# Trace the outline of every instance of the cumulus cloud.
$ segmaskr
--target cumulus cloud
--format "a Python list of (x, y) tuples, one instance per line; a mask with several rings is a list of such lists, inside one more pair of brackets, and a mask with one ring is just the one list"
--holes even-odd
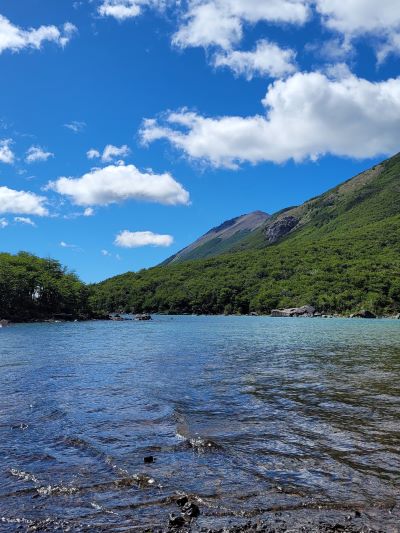
[(103, 0), (97, 11), (103, 16), (112, 16), (118, 20), (122, 20), (140, 15), (144, 6), (161, 9), (171, 6), (175, 7), (178, 15), (178, 27), (172, 38), (173, 44), (180, 48), (196, 47), (213, 48), (220, 51), (214, 59), (215, 66), (227, 66), (238, 74), (244, 74), (249, 80), (254, 74), (269, 75), (275, 77), (293, 72), (295, 69), (293, 65), (294, 53), (263, 41), (253, 52), (233, 51), (243, 38), (245, 26), (262, 22), (301, 25), (307, 21), (311, 13), (310, 0), (187, 0), (183, 1), (175, 0)]
[(28, 217), (24, 217), (16, 216), (18, 217), (14, 217), (14, 222), (27, 225), (32, 225), (30, 226), (36, 227), (36, 225), (34, 221), (32, 221), (32, 219)]
[(266, 40), (260, 40), (253, 51), (230, 51), (217, 54), (214, 59), (214, 65), (217, 67), (229, 67), (235, 74), (245, 76), (249, 81), (256, 75), (267, 76), (277, 78), (283, 77), (296, 71), (295, 58), (296, 55), (294, 51), (289, 49), (283, 49), (277, 45)]
[(26, 154), (26, 158), (25, 159), (27, 163), (32, 163), (46, 161), (50, 158), (55, 156), (54, 155), (53, 153), (46, 150), (39, 146), (31, 146), (28, 150)]
[(115, 146), (111, 144), (107, 144), (101, 154), (97, 149), (90, 149), (87, 153), (88, 159), (93, 159), (100, 158), (102, 162), (106, 163), (114, 160), (121, 157), (126, 157), (130, 154), (130, 150), (127, 145), (123, 145), (119, 147)]
[(258, 163), (266, 161), (281, 163), (291, 159), (298, 161), (308, 158), (315, 159), (326, 154), (359, 158), (367, 158), (397, 152), (400, 132), (400, 77), (376, 83), (353, 76), (347, 69), (337, 68), (326, 74), (317, 72), (295, 74), (285, 80), (280, 80), (270, 85), (263, 101), (266, 113), (249, 117), (229, 116), (210, 118), (185, 110), (167, 115), (165, 121), (145, 120), (140, 135), (145, 144), (160, 139), (166, 139), (174, 146), (191, 158), (205, 161), (216, 167), (234, 167), (243, 162)]
[(108, 205), (128, 200), (136, 200), (160, 203), (166, 205), (189, 204), (189, 194), (169, 173), (157, 174), (150, 172), (142, 172), (133, 165), (110, 165), (103, 168), (96, 168), (78, 178), (62, 177), (55, 181), (48, 184), (47, 188), (69, 197), (78, 206)]
[(93, 208), (88, 207), (88, 208), (85, 209), (83, 213), (83, 216), (88, 217), (90, 217), (94, 215), (94, 213), (95, 213)]
[(114, 245), (126, 248), (134, 248), (146, 246), (152, 246), (169, 247), (173, 242), (173, 237), (169, 235), (164, 235), (156, 234), (150, 231), (137, 232), (133, 232), (126, 230), (119, 233), (116, 237)]
[(15, 155), (10, 147), (12, 144), (12, 140), (10, 139), (2, 139), (4, 140), (0, 140), (0, 162), (7, 164), (11, 164), (13, 163), (15, 159)]
[(120, 21), (131, 18), (136, 17), (141, 14), (142, 8), (146, 6), (159, 8), (163, 8), (168, 3), (175, 3), (176, 0), (103, 0), (98, 9), (98, 13), (102, 16), (110, 16)]
[(400, 26), (400, 3), (396, 0), (382, 0), (378, 2), (374, 0), (335, 0), (315, 0), (317, 10), (323, 18), (324, 23), (330, 28), (345, 34), (358, 34), (366, 32), (386, 31), (389, 29), (398, 29)]
[(80, 133), (85, 129), (86, 125), (86, 123), (82, 121), (72, 121), (69, 123), (64, 124), (64, 127), (68, 129), (69, 129), (75, 133)]
[(26, 30), (15, 25), (8, 19), (4, 16), (0, 14), (0, 54), (6, 50), (10, 50), (14, 53), (26, 48), (40, 49), (44, 42), (53, 42), (62, 47), (65, 46), (76, 32), (77, 28), (72, 24), (67, 22), (60, 28), (53, 25), (49, 26), (41, 26), (37, 28), (30, 28)]
[(383, 60), (387, 54), (393, 52), (400, 53), (400, 3), (396, 0), (382, 0), (378, 2), (374, 0), (315, 0), (317, 12), (321, 15), (323, 23), (330, 29), (338, 32), (344, 35), (347, 41), (359, 36), (372, 35), (378, 38), (378, 59)]
[(217, 46), (227, 50), (238, 44), (243, 37), (243, 25), (247, 23), (254, 24), (262, 21), (276, 23), (304, 24), (310, 15), (308, 0), (270, 0), (266, 3), (259, 0), (190, 0), (187, 12), (182, 17), (183, 23), (173, 37), (173, 43), (182, 48), (204, 46), (202, 47)]
[(31, 215), (44, 216), (48, 215), (48, 211), (45, 206), (46, 202), (46, 197), (36, 195), (35, 193), (23, 191), (17, 191), (4, 186), (0, 187), (0, 188), (0, 214), (10, 213), (15, 214)]

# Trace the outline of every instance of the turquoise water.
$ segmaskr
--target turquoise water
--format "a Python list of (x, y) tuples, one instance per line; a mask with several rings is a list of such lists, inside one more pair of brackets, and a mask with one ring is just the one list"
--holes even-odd
[[(274, 319), (263, 317), (183, 317), (155, 317), (152, 322), (101, 322), (17, 325), (0, 330), (0, 531), (28, 530), (35, 525), (49, 531), (70, 527), (71, 531), (128, 531), (132, 527), (165, 527), (177, 494), (189, 493), (198, 503), (202, 513), (194, 525), (199, 528), (282, 515), (299, 523), (323, 511), (328, 517), (358, 509), (363, 522), (386, 531), (397, 531), (400, 464), (400, 320)], [(154, 464), (145, 465), (142, 458), (149, 455), (155, 456)]]

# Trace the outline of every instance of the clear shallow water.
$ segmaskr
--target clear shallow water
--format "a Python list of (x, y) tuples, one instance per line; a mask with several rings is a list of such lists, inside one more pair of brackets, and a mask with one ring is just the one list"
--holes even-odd
[[(218, 526), (282, 514), (299, 524), (322, 511), (335, 519), (335, 512), (361, 511), (363, 522), (386, 531), (398, 531), (400, 479), (400, 321), (386, 320), (373, 321), (329, 319), (273, 319), (262, 317), (185, 317), (157, 317), (151, 322), (103, 322), (17, 325), (0, 330), (0, 531), (26, 530), (43, 520), (50, 531), (69, 526), (72, 531), (127, 531), (135, 527), (166, 527), (169, 512), (177, 510), (173, 499), (180, 493), (191, 493), (203, 511), (195, 527)], [(156, 463), (144, 466), (143, 457), (155, 455)]]

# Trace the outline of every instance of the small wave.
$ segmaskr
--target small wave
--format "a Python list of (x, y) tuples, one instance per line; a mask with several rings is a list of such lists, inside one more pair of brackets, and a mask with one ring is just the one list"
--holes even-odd
[(215, 442), (209, 439), (206, 439), (199, 436), (195, 436), (197, 437), (190, 438), (188, 441), (189, 446), (197, 451), (201, 452), (210, 451), (216, 451), (221, 449), (221, 446)]
[(39, 481), (33, 474), (14, 468), (11, 468), (10, 471), (11, 475), (23, 481), (29, 481), (34, 483), (38, 485)]
[(47, 485), (49, 486), (44, 486), (37, 488), (37, 492), (40, 496), (44, 496), (67, 495), (71, 495), (79, 493), (79, 489), (75, 487), (66, 487), (61, 485), (59, 486), (55, 486)]

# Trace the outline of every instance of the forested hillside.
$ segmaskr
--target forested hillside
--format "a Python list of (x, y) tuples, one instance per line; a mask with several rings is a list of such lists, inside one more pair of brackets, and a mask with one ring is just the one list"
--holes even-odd
[(97, 310), (112, 311), (117, 310), (177, 313), (246, 313), (253, 311), (268, 313), (272, 308), (311, 304), (323, 312), (347, 313), (364, 307), (379, 313), (398, 313), (400, 309), (400, 155), (392, 158), (299, 207), (284, 210), (267, 220), (266, 224), (240, 242), (235, 252), (205, 260), (190, 261), (117, 276), (92, 287), (91, 303)]

